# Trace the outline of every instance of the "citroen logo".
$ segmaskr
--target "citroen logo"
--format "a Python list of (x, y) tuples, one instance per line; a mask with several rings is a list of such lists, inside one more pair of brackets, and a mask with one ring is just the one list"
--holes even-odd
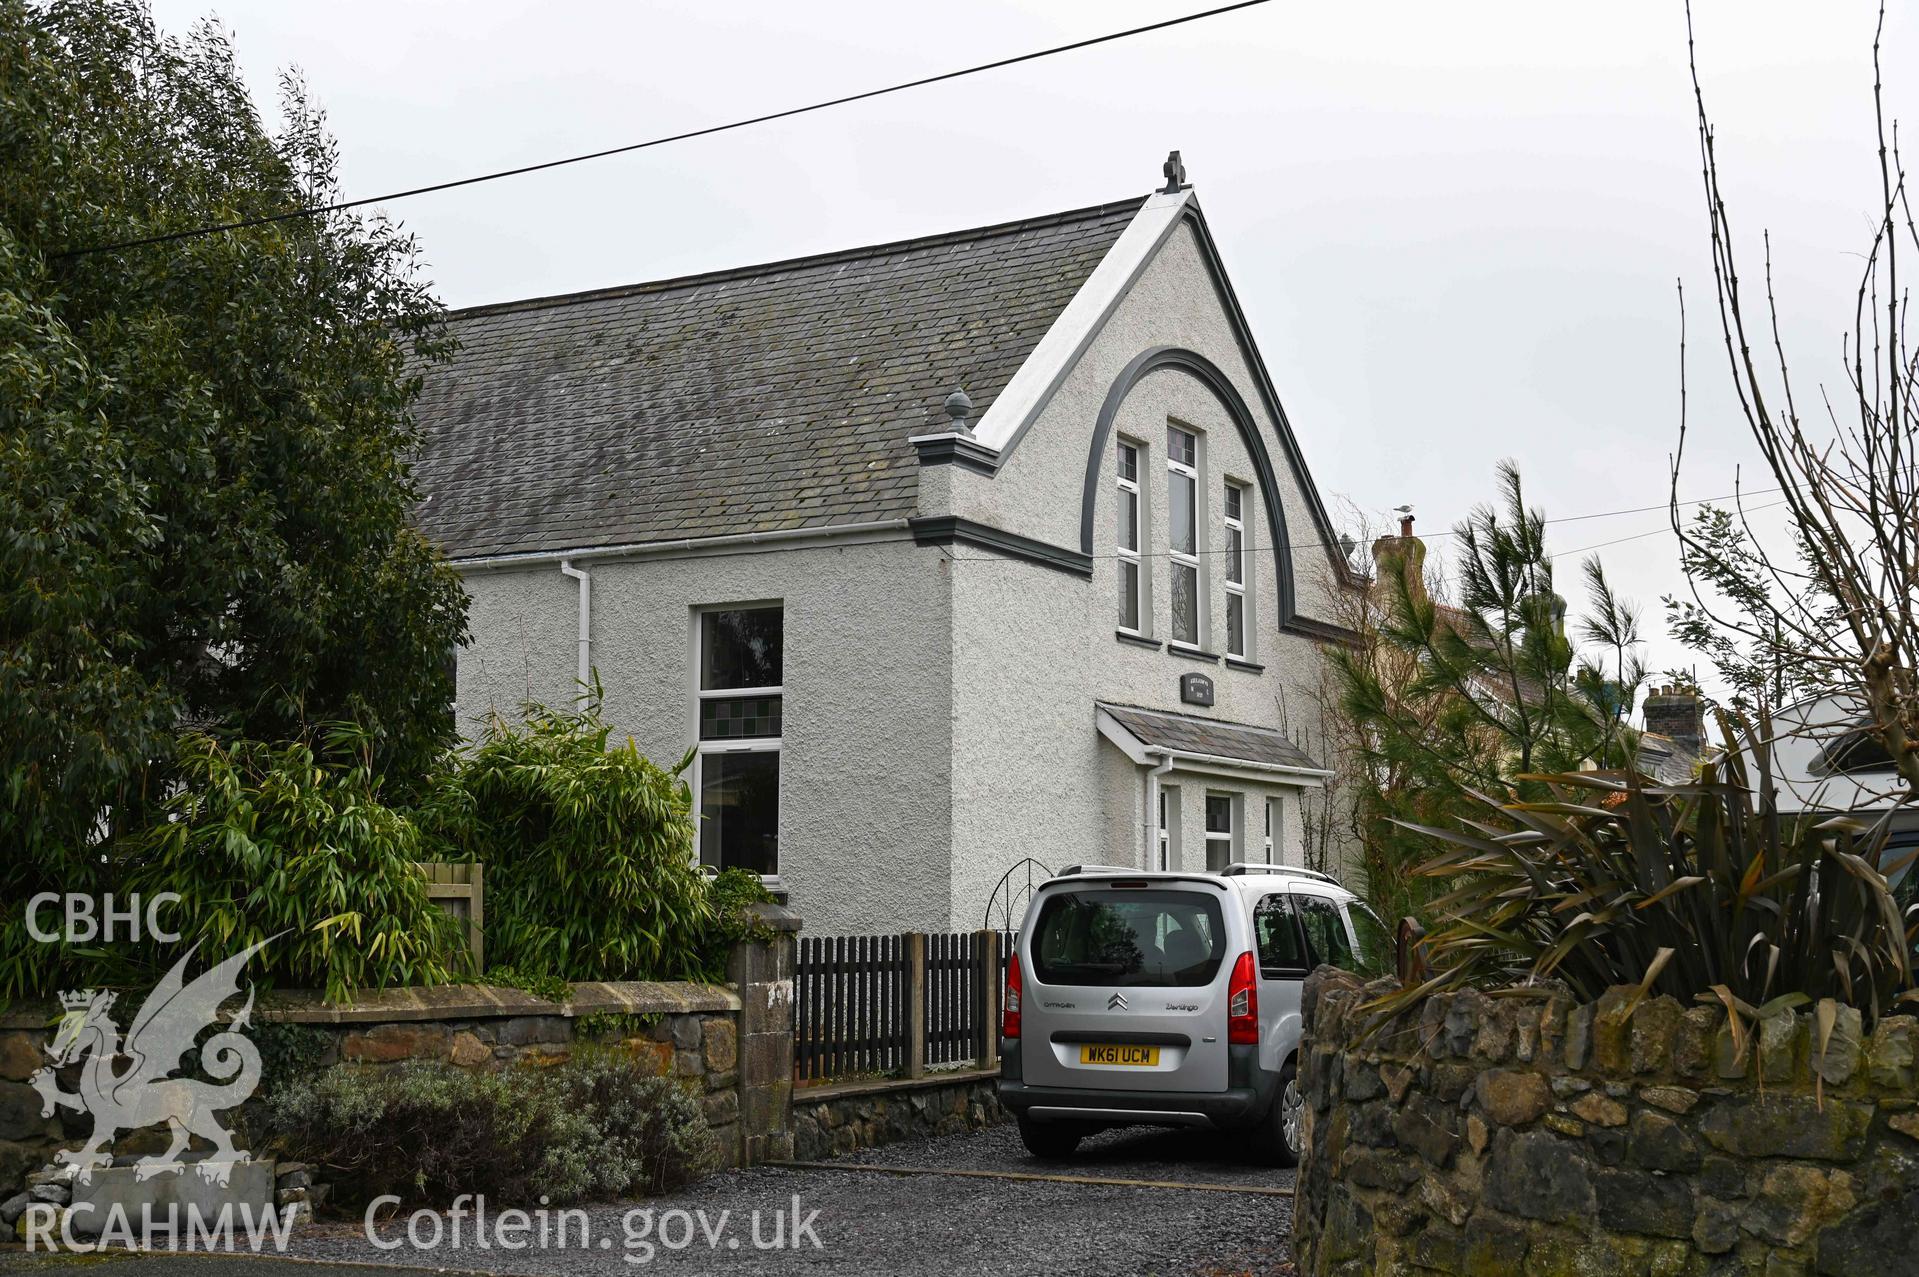
[(1128, 1009), (1128, 1002), (1122, 993), (1116, 992), (1109, 999), (1107, 1005), (1107, 1009)]

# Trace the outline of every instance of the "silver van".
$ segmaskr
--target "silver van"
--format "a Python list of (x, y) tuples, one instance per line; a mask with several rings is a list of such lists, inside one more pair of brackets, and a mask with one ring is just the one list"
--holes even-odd
[(1023, 1143), (1038, 1158), (1067, 1158), (1085, 1136), (1103, 1128), (1128, 1125), (1183, 1126), (1248, 1132), (1260, 1154), (1281, 1165), (1294, 1165), (1300, 1153), (1301, 1096), (1296, 1082), (1301, 982), (1321, 962), (1371, 974), (1390, 966), (1388, 931), (1365, 905), (1328, 875), (1279, 865), (1233, 864), (1214, 874), (1153, 873), (1108, 866), (1073, 867), (1042, 885), (1032, 898), (1008, 966), (1002, 1027), (1000, 1099), (1017, 1118)]

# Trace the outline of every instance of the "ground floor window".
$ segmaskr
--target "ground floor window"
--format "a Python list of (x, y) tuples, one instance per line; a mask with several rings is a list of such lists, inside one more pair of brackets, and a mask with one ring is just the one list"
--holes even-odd
[(1232, 862), (1233, 844), (1233, 799), (1228, 795), (1208, 794), (1206, 798), (1205, 815), (1206, 863), (1209, 872), (1222, 869)]
[(779, 778), (783, 712), (783, 609), (777, 604), (707, 610), (698, 616), (698, 702), (697, 735), (701, 863), (716, 868), (740, 868), (765, 876), (778, 874)]
[(701, 758), (701, 863), (718, 868), (741, 868), (764, 876), (778, 873), (779, 750), (704, 752)]

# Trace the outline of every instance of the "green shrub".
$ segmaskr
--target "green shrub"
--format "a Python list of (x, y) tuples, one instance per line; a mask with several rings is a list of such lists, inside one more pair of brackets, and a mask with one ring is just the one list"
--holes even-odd
[(632, 741), (609, 748), (610, 729), (595, 706), (565, 711), (534, 705), (515, 724), (495, 715), (478, 743), (457, 757), (421, 820), (462, 855), (486, 865), (488, 960), (534, 976), (554, 975), (573, 981), (716, 978), (725, 960), (715, 941), (719, 917), (711, 891), (693, 861), (694, 821), (682, 767), (669, 771), (641, 756)]
[(169, 916), (186, 943), (206, 941), (209, 953), (227, 954), (278, 934), (262, 954), (253, 980), (322, 989), (329, 1000), (343, 1000), (355, 989), (445, 983), (466, 971), (467, 953), (462, 929), (427, 897), (425, 879), (414, 862), (433, 859), (408, 814), (383, 804), (361, 731), (340, 725), (328, 731), (323, 754), (303, 744), (272, 745), (188, 735), (177, 758), (183, 785), (166, 803), (165, 819), (140, 840), (128, 889), (150, 896), (169, 890), (183, 897)]
[(267, 1022), (253, 1025), (248, 1031), (248, 1036), (257, 1049), (261, 1058), (260, 1093), (271, 1094), (311, 1075), (325, 1066), (334, 1049), (334, 1035), (328, 1030), (317, 1026), (295, 1023)]
[(1550, 791), (1546, 800), (1497, 805), (1488, 799), (1476, 833), (1421, 829), (1452, 848), (1421, 869), (1457, 885), (1430, 906), (1440, 925), (1425, 943), (1432, 976), (1392, 1001), (1455, 984), (1557, 978), (1586, 1000), (1617, 984), (1724, 1007), (1737, 1024), (1781, 1008), (1829, 998), (1859, 1008), (1869, 1024), (1894, 1004), (1915, 998), (1912, 953), (1919, 922), (1903, 917), (1886, 880), (1899, 863), (1882, 863), (1885, 831), (1848, 818), (1784, 817), (1764, 798), (1758, 802), (1736, 751), (1689, 784), (1652, 788), (1633, 775), (1578, 773), (1536, 778)]
[(280, 1154), (319, 1166), (344, 1200), (360, 1202), (390, 1192), (411, 1205), (443, 1204), (464, 1193), (483, 1193), (498, 1201), (528, 1203), (544, 1195), (559, 1204), (662, 1192), (713, 1170), (719, 1151), (696, 1098), (668, 1079), (646, 1074), (632, 1057), (610, 1051), (585, 1051), (556, 1066), (472, 1073), (447, 1064), (413, 1064), (393, 1070), (333, 1068), (267, 1097), (260, 1132)]
[(493, 966), (488, 968), (482, 982), (490, 985), (514, 988), (551, 1002), (564, 1003), (571, 998), (571, 985), (565, 978), (556, 975), (527, 973), (511, 966)]
[(726, 953), (735, 945), (748, 940), (769, 940), (774, 933), (756, 914), (755, 905), (774, 902), (774, 898), (757, 875), (740, 868), (729, 868), (721, 871), (710, 880), (710, 893), (716, 916), (707, 945), (709, 951), (717, 952), (722, 962)]
[[(566, 713), (531, 705), (520, 723), (495, 718), (475, 746), (445, 755), (416, 803), (405, 807), (386, 801), (368, 733), (348, 723), (329, 726), (318, 747), (185, 735), (172, 768), (180, 778), (156, 825), (129, 841), (112, 863), (82, 856), (70, 882), (50, 882), (47, 873), (13, 866), (0, 885), (181, 895), (167, 920), (213, 956), (277, 935), (250, 973), (260, 983), (319, 988), (334, 1002), (360, 989), (433, 984), (472, 976), (462, 927), (429, 899), (415, 862), (468, 859), (486, 865), (487, 980), (563, 1002), (571, 980), (720, 979), (732, 946), (767, 934), (753, 907), (772, 898), (755, 876), (735, 869), (709, 879), (694, 863), (694, 822), (682, 765), (669, 772), (639, 755), (631, 740), (613, 748), (597, 707)], [(22, 910), (0, 917), (0, 999), (49, 994), (56, 988), (142, 982), (175, 959), (171, 951), (38, 945), (25, 935)]]
[(576, 1040), (596, 1041), (632, 1037), (658, 1027), (665, 1019), (664, 1013), (655, 1012), (636, 1013), (596, 1012), (578, 1018), (575, 1022)]

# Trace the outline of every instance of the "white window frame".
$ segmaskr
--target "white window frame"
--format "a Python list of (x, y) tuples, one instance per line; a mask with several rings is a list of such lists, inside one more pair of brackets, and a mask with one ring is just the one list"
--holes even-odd
[[(1131, 502), (1134, 545), (1130, 548), (1120, 543), (1116, 526), (1116, 557), (1119, 563), (1118, 578), (1123, 602), (1125, 587), (1124, 565), (1130, 563), (1133, 567), (1133, 595), (1134, 613), (1138, 624), (1132, 628), (1120, 623), (1119, 632), (1139, 636), (1150, 628), (1141, 544), (1145, 534), (1144, 506), (1138, 476), (1144, 450), (1138, 443), (1121, 438), (1116, 455), (1116, 471), (1120, 505)], [(1133, 457), (1133, 478), (1127, 479), (1118, 460), (1130, 451)]]
[[(709, 755), (748, 753), (783, 753), (783, 736), (755, 737), (711, 741), (701, 738), (701, 724), (705, 701), (761, 696), (780, 696), (782, 728), (784, 724), (784, 685), (740, 688), (708, 689), (704, 687), (705, 626), (709, 616), (730, 611), (780, 610), (782, 616), (782, 650), (784, 646), (784, 600), (755, 601), (705, 605), (694, 608), (692, 630), (692, 682), (693, 698), (691, 731), (695, 752), (691, 781), (696, 828), (703, 817), (701, 809), (704, 786), (704, 761)], [(777, 853), (774, 873), (759, 875), (763, 883), (775, 889), (782, 885)], [(705, 868), (700, 836), (695, 837), (692, 856), (696, 867)], [(776, 812), (776, 827), (783, 827), (783, 804)], [(717, 874), (720, 866), (710, 866)], [(783, 758), (780, 770), (784, 775)]]
[[(1213, 791), (1206, 794), (1204, 807), (1202, 811), (1202, 829), (1206, 850), (1205, 862), (1208, 872), (1215, 872), (1215, 865), (1222, 867), (1233, 863), (1237, 805), (1232, 794)], [(1225, 804), (1227, 828), (1223, 831), (1214, 831), (1208, 825), (1207, 818), (1215, 800)], [(1216, 863), (1213, 849), (1217, 843), (1223, 846)]]
[(1158, 868), (1162, 871), (1178, 871), (1181, 867), (1183, 852), (1181, 786), (1162, 784), (1159, 788)]
[[(1250, 623), (1246, 587), (1246, 541), (1244, 513), (1248, 490), (1244, 485), (1228, 480), (1224, 490), (1231, 497), (1236, 497), (1240, 515), (1232, 515), (1233, 501), (1229, 499), (1224, 502), (1224, 525), (1228, 532), (1229, 546), (1236, 540), (1237, 550), (1230, 549), (1223, 557), (1225, 561), (1222, 575), (1227, 607), (1229, 613), (1236, 598), (1239, 602), (1239, 634), (1237, 647), (1234, 646), (1233, 628), (1228, 620), (1225, 626), (1226, 656), (1244, 660), (1250, 648)], [(1239, 579), (1235, 582), (1233, 575), (1235, 568)]]
[[(1167, 451), (1168, 485), (1167, 518), (1169, 573), (1167, 587), (1169, 607), (1168, 646), (1194, 651), (1204, 651), (1206, 610), (1202, 587), (1204, 575), (1200, 567), (1200, 555), (1203, 550), (1204, 506), (1199, 467), (1200, 438), (1198, 433), (1179, 424), (1168, 422), (1169, 444)], [(1174, 506), (1171, 493), (1172, 475), (1185, 476), (1192, 484), (1193, 553), (1189, 554), (1174, 548), (1175, 530), (1172, 522)], [(1178, 594), (1173, 582), (1182, 567), (1191, 569), (1193, 585), (1193, 639), (1178, 638), (1179, 617), (1169, 610), (1176, 606)], [(1178, 432), (1192, 439), (1194, 462), (1190, 464), (1175, 460), (1170, 442), (1171, 432)]]
[(1264, 843), (1265, 863), (1271, 865), (1275, 863), (1274, 856), (1274, 809), (1277, 800), (1269, 797), (1264, 801)]

